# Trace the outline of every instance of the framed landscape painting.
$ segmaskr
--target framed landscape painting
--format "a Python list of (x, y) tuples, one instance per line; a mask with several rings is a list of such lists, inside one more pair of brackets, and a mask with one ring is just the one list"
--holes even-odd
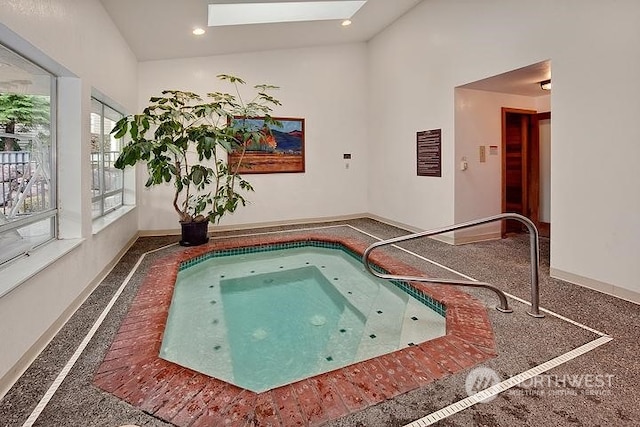
[(276, 173), (293, 173), (305, 171), (304, 143), (304, 118), (289, 118), (273, 117), (280, 125), (271, 124), (265, 125), (265, 119), (259, 117), (248, 119), (236, 118), (231, 122), (229, 126), (237, 125), (236, 121), (244, 120), (243, 126), (248, 126), (255, 131), (260, 131), (261, 135), (260, 141), (253, 141), (248, 145), (243, 155), (239, 150), (228, 152), (228, 165), (234, 169), (239, 163), (238, 173), (243, 174)]

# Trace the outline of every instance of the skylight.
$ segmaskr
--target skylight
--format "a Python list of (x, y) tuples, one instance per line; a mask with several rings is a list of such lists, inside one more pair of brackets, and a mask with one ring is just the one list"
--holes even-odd
[(306, 21), (329, 20), (343, 20), (351, 18), (368, 0), (359, 1), (308, 1), (286, 2), (250, 3), (220, 4), (208, 4), (208, 26), (220, 26), (269, 23)]

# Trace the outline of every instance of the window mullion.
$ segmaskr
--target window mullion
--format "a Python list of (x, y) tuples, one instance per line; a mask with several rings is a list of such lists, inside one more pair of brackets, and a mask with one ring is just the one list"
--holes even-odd
[(105, 117), (105, 105), (101, 103), (100, 128), (100, 195), (101, 199), (100, 208), (101, 216), (105, 214), (105, 181), (106, 183), (105, 174), (105, 169), (104, 165), (105, 157), (105, 148), (104, 150), (105, 143), (104, 139)]

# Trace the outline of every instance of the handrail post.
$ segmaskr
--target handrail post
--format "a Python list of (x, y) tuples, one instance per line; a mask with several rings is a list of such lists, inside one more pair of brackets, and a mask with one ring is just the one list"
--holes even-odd
[(539, 304), (539, 236), (538, 231), (534, 223), (526, 217), (522, 217), (521, 221), (527, 226), (530, 236), (530, 247), (531, 269), (531, 311), (527, 312), (530, 315), (537, 318), (541, 318), (545, 316), (540, 313)]

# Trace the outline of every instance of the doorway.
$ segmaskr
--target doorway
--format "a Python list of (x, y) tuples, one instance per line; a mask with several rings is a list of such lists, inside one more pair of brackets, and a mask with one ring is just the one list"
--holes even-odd
[[(511, 212), (520, 214), (527, 217), (539, 227), (540, 191), (540, 153), (538, 115), (536, 111), (502, 107), (502, 212)], [(502, 225), (502, 235), (523, 231), (524, 224), (514, 221), (504, 221)]]
[[(551, 111), (551, 92), (542, 88), (540, 82), (551, 78), (551, 61), (547, 60), (459, 86), (455, 90), (455, 159), (461, 163), (455, 174), (455, 221), (460, 222), (507, 211), (516, 211), (532, 219), (537, 225), (541, 235), (546, 231), (544, 226), (551, 223), (551, 176), (550, 165), (551, 129), (550, 120), (544, 121), (537, 116), (539, 111), (546, 112)], [(496, 224), (492, 227), (456, 234), (455, 241), (460, 243), (501, 237), (507, 230)], [(517, 224), (509, 224), (509, 230), (520, 231)], [(510, 137), (507, 146), (507, 132)], [(510, 125), (502, 127), (506, 121)]]

